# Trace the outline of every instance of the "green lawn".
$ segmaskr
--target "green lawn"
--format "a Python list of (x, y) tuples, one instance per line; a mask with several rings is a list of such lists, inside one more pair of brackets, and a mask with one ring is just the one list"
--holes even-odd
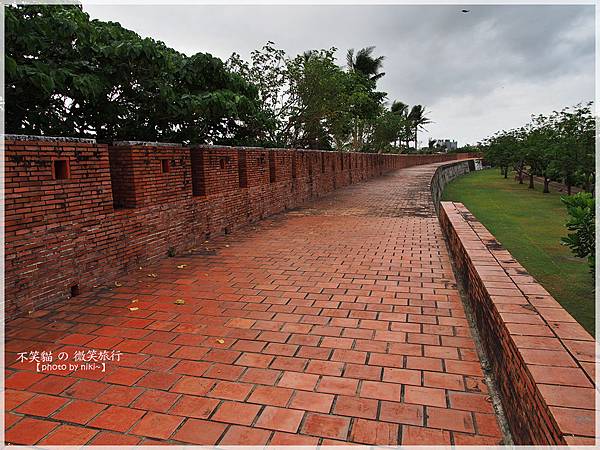
[(566, 209), (561, 202), (559, 193), (542, 194), (542, 184), (536, 184), (535, 190), (528, 190), (527, 179), (522, 186), (515, 181), (512, 174), (505, 180), (497, 169), (489, 169), (468, 174), (453, 181), (445, 189), (443, 199), (462, 202), (535, 278), (590, 332), (594, 334), (594, 304), (593, 279), (585, 260), (574, 257), (568, 248), (560, 244), (560, 238), (566, 235), (565, 223), (567, 218)]

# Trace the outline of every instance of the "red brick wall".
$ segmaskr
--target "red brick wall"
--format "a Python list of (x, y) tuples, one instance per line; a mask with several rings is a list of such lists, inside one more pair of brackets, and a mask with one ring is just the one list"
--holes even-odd
[[(201, 243), (211, 235), (230, 232), (242, 226), (288, 208), (293, 208), (342, 186), (369, 178), (376, 173), (407, 166), (456, 159), (455, 155), (418, 156), (365, 154), (243, 148), (205, 146), (191, 148), (165, 144), (124, 143), (110, 146), (91, 143), (36, 140), (15, 140), (7, 137), (5, 144), (6, 232), (5, 285), (7, 318), (69, 299), (72, 293), (81, 292), (114, 282), (119, 275), (167, 256), (169, 251), (182, 252)], [(68, 161), (69, 178), (53, 179), (53, 163), (55, 159)], [(296, 177), (292, 177), (292, 160), (295, 156)], [(240, 187), (240, 174), (246, 178), (246, 187)], [(275, 169), (275, 180), (271, 183), (270, 168)], [(386, 165), (374, 166), (376, 160), (387, 161)], [(325, 163), (325, 173), (321, 173), (321, 157)], [(343, 172), (340, 159), (345, 157)], [(270, 165), (269, 152), (274, 156)]]
[(463, 282), (474, 319), (495, 376), (511, 431), (516, 444), (525, 445), (593, 445), (595, 433), (594, 340), (525, 270), (460, 203), (442, 202), (439, 216), (442, 227), (447, 237), (456, 268)]

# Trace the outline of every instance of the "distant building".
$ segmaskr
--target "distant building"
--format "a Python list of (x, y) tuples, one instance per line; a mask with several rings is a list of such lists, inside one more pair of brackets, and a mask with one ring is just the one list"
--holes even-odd
[(458, 149), (457, 141), (448, 139), (434, 139), (436, 140), (431, 140), (430, 143), (433, 142), (433, 148), (437, 148), (441, 150), (439, 151), (446, 152)]

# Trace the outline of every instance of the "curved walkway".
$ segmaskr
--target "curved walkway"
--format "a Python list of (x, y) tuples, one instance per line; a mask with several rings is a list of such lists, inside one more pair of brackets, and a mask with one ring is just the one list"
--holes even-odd
[[(120, 280), (117, 286), (79, 297), (53, 310), (36, 312), (7, 324), (6, 441), (23, 444), (130, 444), (160, 441), (176, 444), (331, 444), (343, 442), (386, 445), (411, 444), (500, 444), (500, 433), (465, 316), (428, 186), (436, 164), (400, 170), (371, 181), (342, 189), (302, 208), (271, 218), (244, 230), (208, 242), (185, 257), (170, 258)], [(52, 351), (56, 362), (59, 353), (67, 354), (71, 363), (76, 355), (96, 359), (107, 348), (105, 370), (79, 368), (51, 374), (36, 372), (35, 362), (19, 362), (18, 352)]]

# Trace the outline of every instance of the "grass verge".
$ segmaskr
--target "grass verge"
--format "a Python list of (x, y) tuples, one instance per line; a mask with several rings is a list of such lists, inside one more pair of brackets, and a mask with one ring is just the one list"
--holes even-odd
[(444, 200), (462, 202), (477, 218), (527, 270), (530, 274), (536, 278), (577, 321), (593, 334), (595, 322), (594, 285), (586, 260), (573, 256), (568, 248), (560, 244), (560, 238), (568, 233), (564, 224), (567, 219), (566, 209), (560, 200), (561, 193), (542, 194), (542, 184), (536, 184), (535, 190), (528, 189), (527, 184), (519, 185), (510, 174), (508, 179), (504, 179), (496, 169), (489, 169), (468, 174), (453, 181), (446, 188), (443, 195)]

